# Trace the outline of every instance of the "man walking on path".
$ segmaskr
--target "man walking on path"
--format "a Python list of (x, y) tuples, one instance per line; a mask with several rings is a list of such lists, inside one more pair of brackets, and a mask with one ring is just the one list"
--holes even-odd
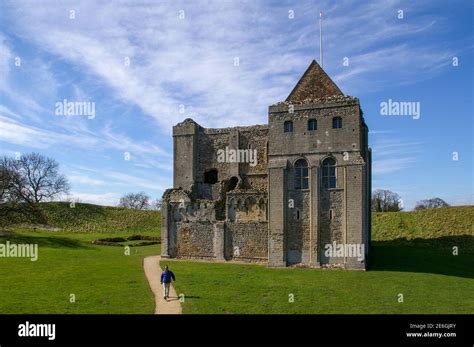
[(170, 285), (172, 280), (175, 281), (175, 276), (173, 272), (168, 269), (168, 266), (165, 266), (165, 270), (162, 272), (161, 277), (161, 283), (163, 287), (163, 296), (165, 300), (169, 297), (169, 291)]

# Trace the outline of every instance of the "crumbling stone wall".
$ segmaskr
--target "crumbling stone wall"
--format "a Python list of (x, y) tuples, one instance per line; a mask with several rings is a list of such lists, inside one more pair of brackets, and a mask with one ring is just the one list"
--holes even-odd
[(211, 222), (200, 221), (196, 222), (177, 222), (177, 257), (209, 258), (213, 258), (214, 256), (213, 243), (214, 233)]
[(240, 164), (239, 170), (242, 175), (257, 174), (266, 174), (267, 164), (267, 155), (268, 133), (268, 127), (264, 126), (257, 127), (249, 127), (239, 132), (239, 148), (246, 149), (257, 150), (257, 165), (253, 166), (248, 163), (244, 163)]
[(197, 157), (196, 182), (204, 182), (204, 173), (211, 169), (217, 169), (218, 173), (218, 180), (220, 181), (230, 178), (229, 164), (225, 163), (219, 163), (217, 160), (217, 154), (219, 149), (225, 149), (226, 146), (229, 146), (230, 140), (230, 132), (223, 129), (217, 129), (221, 131), (208, 131), (208, 129), (201, 128), (200, 132), (198, 133), (197, 146)]
[(225, 231), (226, 229), (226, 258), (230, 260), (236, 260), (258, 262), (268, 261), (268, 222), (242, 222), (238, 223), (226, 222)]
[[(250, 127), (244, 127), (224, 128), (210, 129), (200, 128), (197, 137), (197, 142), (196, 146), (197, 154), (196, 177), (196, 182), (203, 182), (204, 173), (209, 170), (217, 168), (219, 181), (227, 180), (237, 173), (242, 176), (249, 174), (259, 174), (265, 176), (266, 172), (267, 155), (266, 148), (268, 140), (268, 126), (257, 125)], [(254, 167), (247, 163), (236, 163), (237, 170), (232, 170), (233, 166), (226, 162), (218, 162), (218, 150), (226, 150), (226, 146), (230, 149), (257, 150), (257, 163)]]
[(238, 191), (227, 194), (227, 220), (232, 222), (237, 221), (267, 221), (267, 195), (258, 191)]

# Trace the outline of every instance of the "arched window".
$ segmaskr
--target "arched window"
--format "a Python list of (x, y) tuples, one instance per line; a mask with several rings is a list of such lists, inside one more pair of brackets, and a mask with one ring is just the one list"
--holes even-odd
[(285, 121), (284, 124), (284, 132), (293, 132), (293, 122), (291, 121)]
[(332, 158), (327, 158), (323, 161), (322, 166), (322, 184), (324, 188), (336, 188), (336, 163), (334, 159)]
[(340, 117), (334, 117), (332, 120), (332, 128), (336, 129), (337, 128), (342, 128), (342, 118)]
[(313, 131), (317, 130), (317, 120), (315, 119), (309, 119), (308, 122), (308, 131)]
[(300, 159), (296, 161), (295, 166), (295, 189), (308, 189), (308, 176), (309, 178), (308, 169), (308, 165), (305, 159)]

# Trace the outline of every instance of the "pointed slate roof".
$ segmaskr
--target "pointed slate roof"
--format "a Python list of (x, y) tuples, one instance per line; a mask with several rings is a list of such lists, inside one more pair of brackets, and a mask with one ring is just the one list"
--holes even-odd
[(285, 101), (290, 102), (300, 102), (306, 99), (315, 99), (337, 95), (344, 95), (335, 83), (331, 79), (314, 59)]

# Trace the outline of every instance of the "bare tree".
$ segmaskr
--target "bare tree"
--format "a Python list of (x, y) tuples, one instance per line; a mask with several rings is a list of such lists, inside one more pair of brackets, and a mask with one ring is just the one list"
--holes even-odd
[(147, 209), (150, 207), (150, 197), (144, 192), (140, 192), (138, 193), (129, 193), (120, 198), (120, 200), (118, 206), (126, 208), (142, 210)]
[(402, 210), (402, 205), (401, 200), (399, 195), (389, 190), (380, 189), (376, 189), (372, 194), (371, 205), (372, 211), (379, 212), (394, 212)]
[(414, 209), (416, 210), (431, 209), (436, 208), (447, 207), (450, 205), (443, 200), (443, 199), (436, 197), (433, 198), (419, 201), (418, 201)]
[(0, 161), (0, 203), (8, 202), (12, 200), (11, 196), (11, 192), (13, 179), (13, 172), (10, 171), (4, 164), (4, 159), (3, 157)]
[(154, 210), (161, 210), (162, 204), (162, 199), (158, 198), (156, 199), (152, 202), (151, 207)]
[(3, 171), (9, 173), (8, 176), (10, 180), (8, 196), (9, 200), (22, 201), (30, 203), (37, 203), (52, 200), (62, 194), (67, 194), (69, 190), (69, 185), (65, 176), (59, 173), (59, 164), (53, 159), (49, 158), (37, 153), (29, 153), (22, 156), (18, 159), (7, 157), (1, 158), (1, 166)]

